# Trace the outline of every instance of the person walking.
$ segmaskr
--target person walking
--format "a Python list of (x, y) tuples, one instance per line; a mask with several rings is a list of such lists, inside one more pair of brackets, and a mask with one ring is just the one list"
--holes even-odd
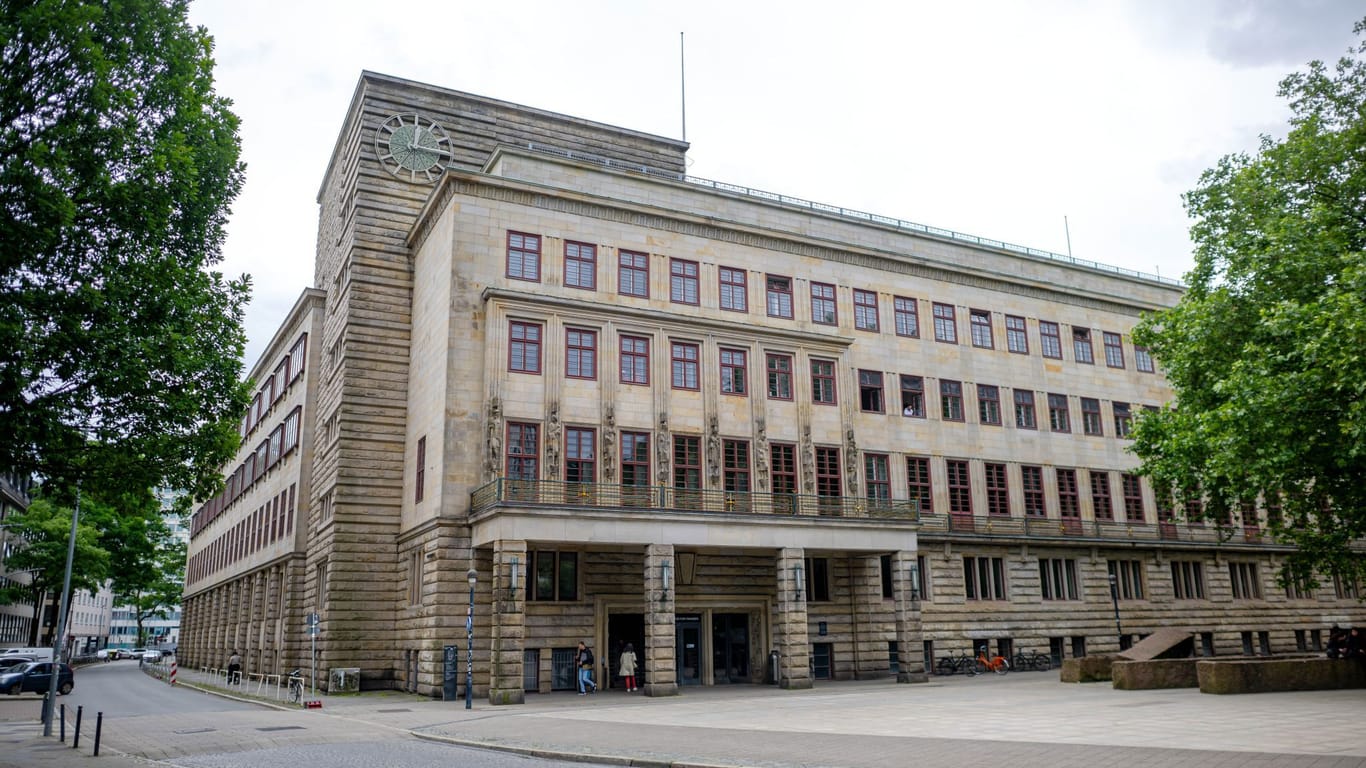
[(619, 663), (619, 673), (624, 679), (627, 692), (636, 691), (636, 685), (635, 674), (637, 661), (632, 644), (627, 642), (620, 656)]
[(578, 644), (577, 665), (579, 669), (578, 687), (579, 695), (584, 695), (588, 692), (596, 692), (597, 685), (592, 678), (592, 673), (594, 662), (593, 654), (583, 641)]
[(229, 685), (240, 683), (241, 663), (241, 658), (237, 650), (234, 649), (228, 660), (227, 667), (227, 681)]

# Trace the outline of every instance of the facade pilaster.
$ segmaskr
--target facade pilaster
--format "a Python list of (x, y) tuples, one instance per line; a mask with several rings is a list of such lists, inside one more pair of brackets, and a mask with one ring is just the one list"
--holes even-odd
[(647, 696), (665, 696), (678, 694), (677, 674), (675, 657), (676, 647), (675, 601), (676, 589), (674, 547), (670, 544), (650, 544), (646, 548), (644, 560), (645, 630), (644, 667), (646, 683), (643, 690)]
[(807, 606), (804, 586), (809, 575), (805, 573), (804, 549), (799, 548), (784, 548), (777, 553), (777, 617), (774, 635), (779, 655), (778, 685), (785, 689), (806, 689), (812, 687)]
[(489, 702), (496, 705), (524, 703), (524, 679), (523, 675), (527, 549), (525, 540), (501, 540), (494, 543), (492, 593), (495, 608), (493, 612), (490, 658)]
[(894, 599), (896, 615), (896, 635), (898, 654), (897, 683), (914, 683), (927, 682), (928, 676), (924, 668), (923, 637), (921, 624), (920, 595), (914, 581), (913, 568), (917, 562), (916, 551), (901, 551), (893, 552), (892, 559)]

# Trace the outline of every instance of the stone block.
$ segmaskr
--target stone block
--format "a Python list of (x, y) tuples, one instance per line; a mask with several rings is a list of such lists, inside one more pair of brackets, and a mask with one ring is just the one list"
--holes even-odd
[(1198, 682), (1196, 666), (1199, 658), (1187, 658), (1183, 659), (1164, 659), (1141, 661), (1129, 661), (1118, 659), (1112, 664), (1111, 671), (1114, 689), (1122, 690), (1143, 690), (1173, 688), (1191, 688), (1198, 687)]
[(1201, 660), (1196, 664), (1199, 686), (1202, 693), (1229, 694), (1313, 690), (1366, 689), (1366, 664), (1345, 660), (1321, 658), (1239, 658), (1226, 660)]
[(1109, 655), (1093, 655), (1080, 658), (1065, 659), (1060, 670), (1060, 682), (1082, 683), (1110, 681), (1112, 677), (1111, 666), (1116, 657)]

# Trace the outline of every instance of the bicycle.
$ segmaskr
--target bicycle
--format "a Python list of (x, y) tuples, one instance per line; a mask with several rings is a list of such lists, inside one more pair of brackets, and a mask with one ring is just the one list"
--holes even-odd
[(295, 669), (288, 674), (288, 689), (290, 702), (294, 704), (301, 704), (303, 696), (303, 677), (300, 669)]
[(976, 661), (964, 652), (957, 656), (947, 655), (939, 658), (936, 667), (936, 675), (947, 676), (962, 672), (970, 675), (975, 673), (974, 666)]
[(1005, 656), (998, 655), (994, 655), (989, 658), (984, 650), (977, 656), (975, 667), (976, 674), (985, 674), (989, 671), (998, 674), (1005, 674), (1009, 669), (1009, 663)]
[(1013, 661), (1014, 668), (1018, 671), (1030, 670), (1047, 671), (1052, 668), (1052, 660), (1050, 655), (1031, 650), (1017, 652)]

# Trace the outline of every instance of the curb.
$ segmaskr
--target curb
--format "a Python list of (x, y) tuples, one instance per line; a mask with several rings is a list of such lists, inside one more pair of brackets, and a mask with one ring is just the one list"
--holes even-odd
[(623, 766), (635, 768), (753, 768), (742, 764), (693, 762), (685, 760), (675, 760), (625, 756), (497, 744), (408, 730), (409, 734), (421, 740), (545, 759), (584, 763)]

